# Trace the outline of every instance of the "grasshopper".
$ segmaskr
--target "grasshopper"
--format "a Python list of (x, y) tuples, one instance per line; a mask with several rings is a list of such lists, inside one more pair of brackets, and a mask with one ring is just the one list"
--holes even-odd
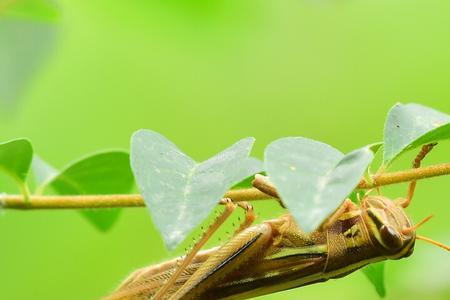
[[(411, 256), (417, 239), (426, 241), (450, 251), (449, 247), (425, 237), (416, 235), (416, 229), (432, 217), (428, 217), (414, 226), (404, 209), (410, 204), (417, 183), (413, 180), (409, 185), (407, 197), (393, 201), (380, 195), (365, 194), (358, 205), (347, 198), (340, 207), (312, 233), (307, 234), (300, 229), (290, 214), (252, 226), (255, 216), (251, 205), (244, 202), (233, 203), (229, 198), (220, 201), (227, 208), (206, 232), (190, 253), (181, 259), (174, 259), (163, 263), (138, 270), (129, 276), (115, 292), (103, 300), (188, 299), (245, 299), (342, 277), (369, 264), (389, 259), (395, 260)], [(221, 246), (201, 251), (203, 245), (238, 205), (246, 211), (246, 218), (232, 238)], [(275, 189), (268, 180), (261, 177), (254, 181), (254, 186), (274, 197), (278, 196)], [(424, 146), (413, 162), (413, 167), (418, 169), (421, 161), (435, 144), (429, 144)]]

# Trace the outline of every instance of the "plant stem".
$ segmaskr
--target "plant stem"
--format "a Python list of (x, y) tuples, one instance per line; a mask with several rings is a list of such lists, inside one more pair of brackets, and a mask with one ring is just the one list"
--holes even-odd
[(422, 179), (450, 174), (450, 163), (443, 163), (445, 164), (434, 165), (426, 167), (418, 168), (395, 172), (387, 173), (382, 173), (374, 178), (372, 178), (372, 182), (370, 184), (364, 177), (360, 182), (357, 187), (359, 189), (370, 189), (376, 187), (388, 185)]
[[(29, 202), (25, 201), (23, 195), (0, 195), (0, 207), (10, 209), (19, 209), (23, 210), (38, 209), (90, 209), (107, 208), (130, 207), (140, 207), (145, 206), (143, 198), (140, 194), (112, 194), (110, 195), (59, 195), (53, 196), (33, 195), (29, 197)], [(242, 189), (231, 190), (224, 195), (224, 197), (230, 198), (237, 202), (244, 201), (263, 200), (273, 198), (254, 188)]]
[[(25, 200), (23, 195), (0, 195), (0, 206), (9, 209), (20, 209), (24, 210), (33, 209), (75, 209), (133, 207), (141, 207), (145, 205), (142, 195), (136, 194), (123, 194), (121, 195), (67, 195), (53, 196), (31, 195), (28, 201)], [(383, 173), (375, 177), (370, 184), (364, 177), (355, 188), (360, 189), (370, 189), (375, 187), (421, 179), (450, 174), (450, 163), (447, 163), (426, 167), (389, 173)], [(255, 188), (231, 190), (226, 193), (224, 197), (230, 198), (237, 202), (242, 201), (248, 201), (272, 199), (275, 198)]]

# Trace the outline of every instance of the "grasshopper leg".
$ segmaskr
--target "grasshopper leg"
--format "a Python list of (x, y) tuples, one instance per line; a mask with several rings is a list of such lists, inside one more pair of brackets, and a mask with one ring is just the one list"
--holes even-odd
[(272, 184), (267, 176), (259, 175), (261, 174), (257, 174), (256, 173), (255, 178), (252, 182), (253, 187), (254, 187), (264, 193), (271, 196), (276, 200), (277, 200), (281, 207), (286, 208), (281, 199), (274, 185)]
[(324, 230), (328, 228), (338, 220), (342, 215), (358, 208), (356, 204), (354, 203), (349, 199), (345, 199), (342, 205), (320, 226), (318, 230)]
[(244, 209), (245, 213), (245, 220), (241, 223), (239, 228), (236, 230), (235, 234), (237, 234), (242, 231), (251, 226), (254, 221), (255, 221), (256, 217), (253, 207), (250, 203), (243, 201), (245, 202), (238, 202), (237, 205), (243, 209)]
[[(417, 155), (414, 160), (412, 166), (412, 168), (419, 168), (421, 164), (422, 161), (425, 157), (433, 148), (433, 147), (437, 145), (437, 143), (431, 143), (423, 146), (421, 150)], [(408, 207), (413, 197), (416, 185), (416, 180), (412, 180), (409, 185), (407, 197), (404, 199), (400, 199), (399, 204), (401, 206), (405, 208)]]
[(153, 299), (156, 300), (164, 299), (169, 293), (169, 290), (173, 287), (177, 280), (182, 274), (186, 268), (192, 261), (200, 250), (218, 228), (222, 225), (235, 209), (237, 206), (230, 198), (225, 198), (220, 201), (220, 203), (226, 206), (224, 211), (215, 221), (203, 235), (201, 239), (198, 241), (194, 247), (187, 255), (173, 275), (170, 278), (161, 288), (155, 295)]
[(248, 228), (237, 234), (215, 252), (214, 255), (210, 256), (188, 280), (185, 284), (170, 297), (171, 300), (206, 299), (213, 299), (207, 295), (208, 290), (215, 287), (223, 281), (225, 277), (231, 275), (236, 271), (264, 257), (264, 253), (272, 246), (272, 226), (267, 223), (262, 223)]
[(179, 267), (171, 277), (167, 283), (156, 293), (154, 299), (163, 299), (189, 264), (191, 263), (195, 256), (201, 248), (209, 239), (213, 234), (225, 221), (229, 217), (236, 207), (240, 207), (245, 210), (245, 220), (236, 231), (235, 235), (242, 231), (251, 226), (254, 221), (256, 217), (253, 210), (253, 206), (247, 202), (241, 202), (235, 203), (229, 198), (224, 198), (219, 201), (219, 205), (225, 205), (226, 207), (224, 213), (216, 219), (216, 220), (210, 227), (203, 235), (199, 242), (195, 245), (191, 252), (188, 254)]

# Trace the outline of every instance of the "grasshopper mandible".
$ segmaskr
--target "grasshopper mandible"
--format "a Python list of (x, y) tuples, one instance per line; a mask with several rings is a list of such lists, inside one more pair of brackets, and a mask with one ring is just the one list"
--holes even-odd
[[(366, 193), (358, 206), (348, 199), (314, 232), (306, 234), (298, 227), (290, 214), (283, 215), (279, 218), (265, 221), (260, 224), (251, 226), (255, 218), (252, 206), (245, 202), (234, 203), (229, 199), (222, 199), (220, 203), (226, 206), (225, 211), (207, 231), (189, 254), (181, 260), (175, 259), (163, 263), (138, 270), (131, 274), (113, 294), (104, 300), (184, 299), (244, 299), (342, 277), (369, 264), (388, 259), (399, 259), (411, 256), (417, 239), (426, 241), (450, 251), (449, 247), (416, 234), (416, 229), (432, 217), (428, 217), (414, 226), (404, 209), (410, 204), (417, 183), (413, 180), (409, 186), (407, 197), (393, 201), (380, 195), (372, 196)], [(246, 210), (246, 218), (232, 238), (222, 246), (207, 250), (199, 251), (206, 241), (238, 205)], [(259, 182), (253, 185), (274, 197), (278, 196), (273, 186), (259, 176)], [(435, 144), (424, 145), (414, 161), (413, 167), (418, 169), (421, 161)]]

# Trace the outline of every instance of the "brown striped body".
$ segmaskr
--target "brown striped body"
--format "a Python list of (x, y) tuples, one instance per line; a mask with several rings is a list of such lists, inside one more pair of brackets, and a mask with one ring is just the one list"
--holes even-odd
[[(299, 229), (291, 216), (287, 215), (252, 226), (239, 233), (222, 246), (209, 250), (200, 252), (165, 296), (165, 299), (244, 299), (293, 288), (344, 276), (370, 263), (388, 259), (397, 259), (408, 256), (412, 253), (415, 237), (414, 232), (405, 235), (400, 233), (403, 228), (410, 227), (411, 223), (403, 209), (388, 199), (379, 196), (364, 198), (360, 208), (347, 201), (318, 230), (310, 234), (306, 234)], [(176, 259), (165, 263), (140, 270), (132, 274), (117, 291), (104, 300), (139, 300), (150, 299), (164, 283), (177, 265)]]

